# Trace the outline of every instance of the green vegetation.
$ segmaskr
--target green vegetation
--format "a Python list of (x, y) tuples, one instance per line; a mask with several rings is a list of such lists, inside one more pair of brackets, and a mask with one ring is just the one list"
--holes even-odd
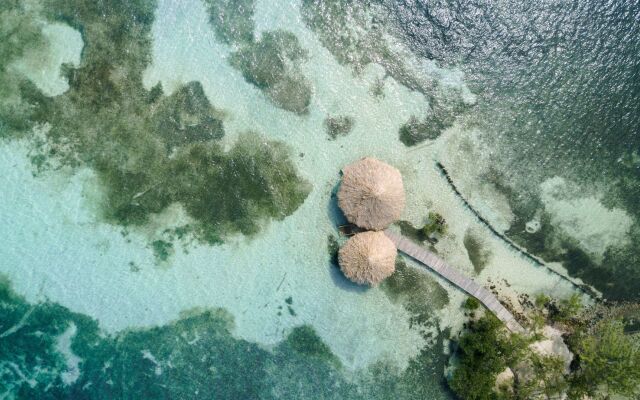
[(476, 298), (472, 297), (467, 297), (463, 304), (463, 308), (472, 311), (477, 309), (480, 307), (480, 303)]
[(558, 398), (561, 394), (565, 393), (569, 387), (565, 374), (565, 366), (562, 358), (555, 356), (541, 355), (535, 352), (530, 352), (527, 359), (524, 360), (525, 366), (528, 370), (523, 380), (517, 384), (517, 394), (507, 393), (505, 397), (509, 398), (509, 395), (518, 400), (524, 400), (533, 398), (550, 399)]
[(527, 343), (526, 339), (518, 335), (510, 335), (504, 328), (501, 322), (490, 313), (486, 313), (481, 319), (469, 322), (469, 330), (459, 338), (458, 347), (459, 365), (456, 369), (450, 381), (450, 386), (462, 399), (477, 400), (492, 399), (496, 398), (494, 391), (496, 376), (508, 367), (514, 367), (523, 356)]
[(299, 69), (299, 63), (307, 59), (307, 52), (300, 45), (296, 36), (289, 32), (281, 30), (264, 32), (260, 40), (244, 46), (232, 54), (229, 61), (232, 66), (242, 72), (246, 81), (261, 89), (274, 104), (283, 109), (301, 115), (307, 113), (311, 98), (311, 87)]
[(330, 140), (334, 140), (339, 137), (348, 135), (353, 128), (355, 122), (353, 118), (349, 116), (339, 116), (335, 117), (327, 117), (324, 122), (325, 129), (328, 136), (329, 136)]
[(587, 395), (593, 398), (602, 398), (606, 399), (615, 394), (632, 398), (640, 397), (640, 335), (625, 333), (625, 321), (615, 318), (611, 319), (607, 318), (598, 322), (592, 326), (582, 329), (569, 339), (570, 348), (577, 354), (579, 362), (576, 371), (572, 374), (570, 392), (571, 396), (578, 398)]
[[(469, 329), (460, 336), (457, 354), (460, 362), (450, 381), (450, 387), (463, 399), (509, 399), (526, 400), (535, 398), (552, 399), (567, 393), (569, 399), (580, 400), (587, 396), (593, 399), (608, 399), (617, 394), (631, 398), (640, 395), (640, 334), (625, 330), (638, 316), (637, 306), (595, 306), (585, 309), (576, 295), (557, 301), (541, 293), (535, 300), (535, 307), (528, 315), (533, 324), (534, 335), (530, 338), (524, 338), (519, 335), (509, 334), (495, 317), (489, 314), (476, 321), (470, 321)], [(567, 371), (564, 359), (557, 355), (541, 354), (528, 346), (535, 341), (545, 339), (541, 333), (543, 325), (561, 326), (567, 333), (562, 337), (575, 358)], [(508, 367), (515, 372), (516, 378), (514, 382), (499, 390), (495, 388), (497, 375)]]
[[(160, 86), (147, 91), (142, 84), (142, 75), (151, 60), (150, 31), (155, 9), (155, 2), (118, 0), (107, 3), (84, 0), (52, 0), (45, 3), (37, 19), (67, 23), (82, 33), (85, 45), (81, 64), (77, 69), (67, 65), (63, 69), (70, 87), (65, 94), (51, 98), (46, 97), (31, 83), (11, 75), (1, 78), (11, 80), (12, 93), (0, 92), (0, 126), (4, 136), (21, 137), (35, 125), (46, 126), (44, 153), (31, 157), (41, 170), (51, 158), (65, 167), (90, 166), (95, 170), (106, 194), (102, 213), (107, 221), (124, 226), (145, 224), (153, 214), (160, 213), (172, 204), (180, 203), (194, 221), (190, 230), (200, 241), (217, 244), (227, 235), (237, 233), (250, 235), (259, 231), (262, 224), (271, 219), (283, 219), (297, 209), (310, 191), (310, 185), (297, 174), (287, 147), (279, 142), (269, 141), (253, 133), (243, 134), (227, 153), (217, 141), (224, 135), (223, 114), (210, 104), (199, 82), (189, 82), (169, 96), (164, 95)], [(19, 57), (21, 48), (42, 46), (37, 28), (26, 23), (16, 26), (9, 39), (0, 43), (0, 52), (10, 58)], [(18, 2), (3, 3), (1, 18), (10, 20), (24, 11)], [(16, 119), (16, 106), (27, 112)], [(276, 38), (276, 42), (290, 50)]]
[(427, 238), (431, 237), (434, 235), (444, 235), (447, 230), (447, 224), (444, 218), (439, 213), (433, 212), (429, 212), (428, 217), (428, 221), (422, 229), (424, 234)]

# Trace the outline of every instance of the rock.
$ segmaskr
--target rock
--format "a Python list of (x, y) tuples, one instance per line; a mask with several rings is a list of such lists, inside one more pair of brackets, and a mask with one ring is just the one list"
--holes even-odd
[(525, 224), (525, 229), (527, 233), (535, 233), (539, 231), (541, 227), (541, 222), (537, 219), (533, 219), (529, 221)]
[(545, 326), (542, 333), (545, 339), (533, 343), (528, 347), (533, 351), (544, 356), (558, 356), (564, 361), (565, 371), (567, 374), (569, 371), (569, 367), (573, 359), (573, 355), (563, 340), (561, 331), (550, 326)]
[(497, 375), (495, 385), (495, 391), (499, 393), (504, 391), (513, 392), (513, 385), (515, 376), (513, 371), (508, 367), (506, 369)]

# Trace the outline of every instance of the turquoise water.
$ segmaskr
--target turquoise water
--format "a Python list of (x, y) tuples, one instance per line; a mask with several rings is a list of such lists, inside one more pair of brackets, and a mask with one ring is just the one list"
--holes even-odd
[(0, 4), (0, 185), (0, 398), (379, 398), (450, 399), (445, 383), (449, 336), (461, 328), (463, 294), (408, 259), (399, 258), (396, 273), (380, 287), (368, 289), (347, 282), (334, 263), (335, 246), (343, 240), (336, 227), (343, 221), (334, 201), (341, 166), (364, 156), (378, 157), (402, 171), (408, 202), (400, 228), (423, 225), (431, 211), (447, 220), (448, 230), (431, 248), (445, 260), (515, 304), (519, 294), (567, 297), (582, 285), (611, 299), (637, 300), (640, 266), (638, 259), (639, 124), (638, 119), (638, 3), (568, 5), (543, 3), (515, 8), (491, 2), (466, 6), (445, 2), (254, 1), (250, 0), (138, 1), (34, 0)]

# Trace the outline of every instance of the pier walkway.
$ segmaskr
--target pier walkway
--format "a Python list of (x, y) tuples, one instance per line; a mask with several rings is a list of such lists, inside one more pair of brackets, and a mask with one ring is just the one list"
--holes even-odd
[(432, 253), (424, 249), (401, 235), (385, 230), (385, 235), (391, 239), (399, 250), (417, 261), (423, 264), (453, 284), (478, 300), (504, 323), (510, 331), (518, 333), (524, 333), (526, 332), (513, 316), (510, 311), (505, 308), (490, 291), (486, 289), (448, 265), (442, 260)]

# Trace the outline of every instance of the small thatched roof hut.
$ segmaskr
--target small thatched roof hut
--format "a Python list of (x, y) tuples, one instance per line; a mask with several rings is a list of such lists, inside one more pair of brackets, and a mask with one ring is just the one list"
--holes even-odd
[(405, 198), (402, 177), (397, 169), (376, 159), (367, 157), (362, 159), (347, 166), (343, 169), (343, 176), (342, 183), (338, 192), (338, 203), (348, 220), (360, 227), (371, 230), (382, 230), (400, 217), (405, 205)]
[(350, 238), (340, 250), (338, 255), (340, 267), (345, 276), (351, 280), (359, 284), (368, 284), (374, 286), (378, 284), (393, 273), (395, 269), (395, 261), (397, 253), (396, 245), (382, 232), (368, 231), (357, 234)]

